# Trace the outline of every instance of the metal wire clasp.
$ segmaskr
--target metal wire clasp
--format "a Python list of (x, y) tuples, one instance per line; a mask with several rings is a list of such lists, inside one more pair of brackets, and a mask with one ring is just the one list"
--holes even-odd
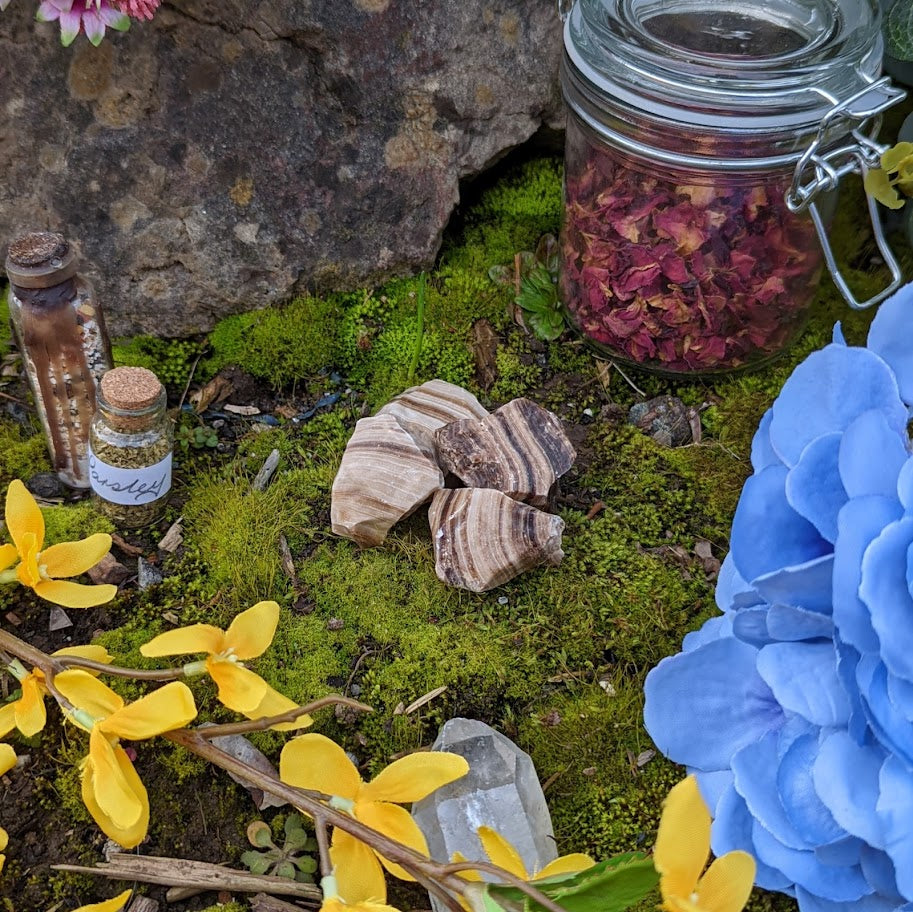
[[(828, 268), (835, 284), (847, 303), (854, 309), (863, 309), (878, 303), (894, 292), (902, 283), (901, 269), (885, 238), (876, 201), (867, 194), (867, 203), (875, 241), (892, 277), (890, 284), (868, 300), (859, 303), (840, 272), (827, 237), (827, 230), (816, 203), (818, 195), (836, 189), (842, 177), (852, 173), (865, 174), (871, 169), (879, 167), (880, 157), (887, 147), (874, 141), (880, 122), (880, 114), (906, 97), (905, 91), (891, 84), (889, 77), (884, 77), (841, 102), (836, 102), (823, 118), (815, 137), (796, 164), (791, 186), (786, 195), (786, 205), (793, 213), (808, 211), (817, 232)], [(825, 146), (835, 135), (842, 136), (849, 132), (852, 142), (825, 150)]]
[(566, 21), (573, 7), (575, 0), (556, 0), (558, 14), (562, 23)]

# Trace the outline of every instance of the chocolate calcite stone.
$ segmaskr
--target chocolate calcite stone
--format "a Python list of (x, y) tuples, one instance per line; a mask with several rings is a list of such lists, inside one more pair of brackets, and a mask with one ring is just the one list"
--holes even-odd
[(0, 107), (4, 114), (4, 136), (0, 144), (0, 244), (26, 230), (61, 230), (78, 240), (114, 337), (144, 332), (172, 337), (208, 329), (222, 316), (286, 300), (296, 293), (360, 287), (432, 266), (464, 179), (474, 177), (545, 127), (564, 123), (556, 75), (562, 49), (560, 17), (548, 0), (350, 0), (179, 0), (162, 4), (151, 22), (134, 22), (127, 34), (109, 32), (97, 49), (81, 34), (70, 48), (61, 48), (58, 23), (35, 22), (36, 0), (13, 0), (0, 17), (3, 50)]
[(359, 420), (344, 452), (331, 492), (331, 515), (332, 531), (336, 534), (353, 540), (363, 547), (380, 545), (395, 522), (409, 515), (443, 486), (443, 477), (439, 468), (391, 415), (381, 415)]
[(493, 489), (465, 488), (438, 491), (430, 503), (429, 520), (434, 548), (436, 573), (439, 579), (451, 586), (481, 592), (497, 587), (525, 571), (542, 564), (558, 565), (564, 555), (560, 545), (565, 522), (559, 517), (520, 503)]
[(576, 454), (557, 416), (528, 399), (520, 398), (512, 401), (482, 420), (464, 420), (447, 425), (435, 432), (435, 443), (440, 465), (457, 476), (468, 486), (495, 489), (516, 500), (542, 507), (548, 505), (549, 493), (556, 480), (572, 466)]
[(435, 454), (434, 432), (452, 422), (465, 419), (480, 419), (488, 416), (488, 412), (471, 393), (459, 386), (435, 378), (419, 386), (409, 388), (381, 408), (377, 414), (389, 414), (396, 418), (402, 427), (411, 434), (418, 444), (430, 454)]

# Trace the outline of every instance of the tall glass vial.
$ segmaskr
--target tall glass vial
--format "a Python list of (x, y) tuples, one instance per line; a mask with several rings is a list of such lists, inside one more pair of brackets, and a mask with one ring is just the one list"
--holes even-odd
[(13, 333), (21, 354), (38, 415), (44, 430), (52, 462), (61, 480), (74, 488), (89, 488), (87, 447), (90, 422), (95, 411), (97, 385), (103, 373), (112, 367), (111, 351), (102, 310), (89, 281), (77, 274), (76, 253), (62, 235), (46, 232), (33, 232), (17, 238), (10, 244), (5, 266), (10, 281), (9, 310)]
[(617, 360), (664, 373), (725, 371), (756, 365), (779, 353), (802, 329), (820, 277), (826, 218), (811, 203), (828, 198), (842, 175), (876, 164), (880, 147), (870, 140), (880, 110), (903, 98), (903, 93), (879, 81), (882, 46), (877, 0), (769, 0), (751, 5), (728, 0), (575, 0), (566, 18), (561, 79), (568, 115), (560, 289), (569, 320), (587, 341)]
[(89, 459), (91, 486), (98, 507), (120, 527), (140, 527), (156, 520), (163, 514), (171, 484), (173, 441), (173, 425), (166, 412), (166, 391), (153, 372), (139, 367), (120, 367), (107, 372), (102, 378), (98, 395), (98, 410), (91, 423)]

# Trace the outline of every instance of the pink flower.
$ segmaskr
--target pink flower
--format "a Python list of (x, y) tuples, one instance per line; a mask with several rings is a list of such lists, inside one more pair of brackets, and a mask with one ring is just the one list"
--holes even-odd
[(114, 5), (130, 17), (138, 19), (152, 19), (156, 9), (160, 6), (162, 0), (113, 0)]
[(36, 15), (38, 21), (47, 22), (59, 20), (61, 32), (61, 43), (68, 47), (75, 39), (82, 29), (91, 43), (96, 46), (102, 41), (107, 26), (119, 31), (126, 31), (130, 24), (129, 16), (113, 6), (109, 0), (42, 0)]

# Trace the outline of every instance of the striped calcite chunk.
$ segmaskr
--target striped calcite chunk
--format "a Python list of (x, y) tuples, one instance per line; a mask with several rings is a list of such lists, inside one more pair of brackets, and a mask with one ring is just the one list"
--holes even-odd
[(435, 442), (439, 463), (444, 470), (452, 472), (470, 487), (493, 488), (513, 499), (541, 507), (548, 505), (550, 490), (558, 478), (572, 466), (576, 453), (557, 416), (528, 399), (515, 399), (481, 420), (463, 420), (446, 425), (435, 432)]
[(345, 450), (331, 490), (331, 523), (333, 533), (353, 540), (363, 547), (378, 546), (395, 523), (409, 515), (443, 486), (443, 477), (439, 467), (392, 415), (378, 415), (359, 420)]
[(434, 548), (436, 573), (441, 582), (480, 593), (501, 585), (521, 573), (542, 564), (557, 565), (564, 557), (560, 542), (565, 522), (559, 517), (518, 502), (493, 489), (465, 488), (453, 490), (440, 490), (433, 497), (429, 512), (429, 520)]
[(460, 420), (485, 418), (489, 413), (478, 401), (475, 396), (463, 388), (439, 379), (434, 379), (418, 386), (409, 388), (381, 408), (377, 415), (389, 414), (396, 418), (402, 427), (413, 436), (418, 444), (430, 454), (434, 454), (434, 432), (449, 423)]

